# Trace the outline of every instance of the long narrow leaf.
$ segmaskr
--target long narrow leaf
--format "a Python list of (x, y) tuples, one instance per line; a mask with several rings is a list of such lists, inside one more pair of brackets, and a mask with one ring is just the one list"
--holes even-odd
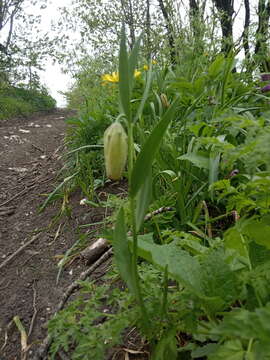
[(129, 71), (130, 87), (130, 91), (131, 91), (133, 87), (134, 77), (134, 71), (135, 71), (138, 60), (138, 56), (140, 47), (140, 43), (142, 38), (142, 34), (141, 34), (136, 41), (130, 54), (129, 59)]
[(169, 125), (172, 120), (176, 110), (178, 103), (178, 99), (175, 99), (162, 118), (153, 130), (143, 147), (139, 154), (134, 166), (131, 177), (130, 192), (130, 197), (135, 197), (140, 188), (144, 182), (146, 177), (149, 173), (157, 151), (158, 151), (160, 145), (163, 137)]
[(137, 230), (138, 232), (144, 220), (144, 217), (146, 213), (151, 202), (152, 196), (152, 177), (151, 170), (145, 181), (143, 185), (140, 189), (138, 193), (136, 208), (136, 218)]
[(120, 101), (122, 108), (127, 119), (129, 120), (131, 119), (130, 106), (130, 85), (128, 56), (127, 52), (126, 43), (126, 37), (124, 25), (123, 25), (122, 29), (121, 40), (120, 48), (119, 61), (119, 83)]
[(122, 207), (118, 214), (115, 229), (113, 235), (113, 246), (116, 263), (122, 278), (127, 284), (130, 290), (134, 294), (136, 294), (136, 288), (132, 274), (132, 256), (129, 248), (127, 239), (125, 222), (124, 211)]
[(152, 66), (151, 64), (147, 74), (147, 79), (145, 89), (138, 109), (136, 115), (134, 119), (134, 123), (135, 122), (139, 119), (142, 114), (146, 100), (147, 100), (151, 86), (152, 80)]

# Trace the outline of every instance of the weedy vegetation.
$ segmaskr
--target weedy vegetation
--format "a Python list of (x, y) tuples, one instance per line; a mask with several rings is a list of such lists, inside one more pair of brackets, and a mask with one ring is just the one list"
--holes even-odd
[[(117, 163), (119, 156), (103, 160), (103, 132), (113, 123), (125, 130), (127, 137), (115, 142), (119, 148), (127, 140), (127, 167), (121, 174), (128, 182), (128, 197), (114, 202), (114, 229), (108, 229), (106, 235), (114, 250), (113, 266), (102, 282), (86, 281), (81, 283), (81, 295), (53, 318), (49, 324), (49, 333), (52, 339), (50, 355), (53, 360), (60, 349), (68, 351), (71, 359), (105, 359), (111, 349), (120, 345), (130, 329), (135, 327), (144, 345), (145, 354), (154, 360), (178, 359), (243, 360), (270, 359), (269, 329), (270, 317), (270, 159), (269, 151), (270, 135), (269, 96), (258, 89), (259, 80), (254, 81), (244, 66), (239, 65), (233, 52), (214, 54), (197, 53), (196, 62), (188, 51), (183, 52), (183, 61), (168, 65), (139, 57), (141, 37), (136, 40), (131, 51), (127, 50), (125, 30), (122, 28), (118, 72), (105, 75), (90, 91), (100, 94), (94, 102), (82, 101), (81, 116), (70, 120), (71, 127), (67, 136), (68, 152), (66, 165), (74, 186), (79, 186), (90, 202), (99, 202), (95, 190), (107, 181), (104, 171), (104, 161)], [(80, 83), (71, 96), (73, 100), (78, 98)], [(157, 209), (162, 209), (145, 221), (145, 215)]]

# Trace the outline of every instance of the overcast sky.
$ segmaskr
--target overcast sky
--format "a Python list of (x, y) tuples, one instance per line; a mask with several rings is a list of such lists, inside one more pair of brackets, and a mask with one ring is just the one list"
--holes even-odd
[[(57, 106), (62, 107), (66, 105), (65, 97), (59, 93), (65, 91), (72, 85), (72, 79), (70, 75), (61, 73), (61, 69), (59, 64), (55, 64), (53, 65), (51, 61), (47, 61), (45, 68), (45, 71), (41, 72), (41, 80), (46, 86), (49, 90), (51, 95), (57, 100)], [(46, 9), (38, 12), (42, 15), (42, 21), (41, 26), (44, 31), (50, 31), (52, 21), (57, 21), (60, 14), (58, 8), (62, 6), (68, 6), (72, 0), (49, 0), (48, 5)], [(234, 0), (234, 7), (237, 14), (237, 19), (234, 28), (234, 35), (237, 39), (241, 34), (243, 28), (244, 14), (243, 0)], [(254, 8), (257, 3), (257, 0), (251, 0), (250, 4), (252, 8), (252, 12), (254, 15)], [(33, 7), (29, 11), (35, 14), (36, 10)], [(114, 1), (121, 1), (119, 0), (111, 0)]]
[[(48, 89), (51, 95), (56, 99), (58, 107), (63, 107), (66, 105), (66, 101), (65, 96), (59, 92), (64, 92), (69, 89), (72, 84), (72, 79), (70, 75), (62, 73), (60, 65), (56, 63), (54, 65), (51, 61), (47, 61), (45, 67), (44, 71), (40, 72), (40, 77), (42, 82)], [(68, 6), (71, 2), (71, 0), (57, 0), (55, 1), (49, 0), (47, 4), (47, 8), (41, 11), (37, 11), (42, 15), (42, 20), (40, 25), (43, 30), (49, 32), (51, 28), (52, 21), (57, 21), (60, 15), (58, 8), (62, 6)], [(35, 8), (29, 8), (28, 12), (34, 13), (36, 12)]]

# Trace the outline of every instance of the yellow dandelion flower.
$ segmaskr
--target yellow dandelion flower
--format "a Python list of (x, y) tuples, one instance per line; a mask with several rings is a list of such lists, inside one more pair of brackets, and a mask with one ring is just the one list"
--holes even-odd
[(149, 66), (147, 65), (145, 65), (144, 64), (143, 69), (147, 71), (148, 69), (149, 71)]

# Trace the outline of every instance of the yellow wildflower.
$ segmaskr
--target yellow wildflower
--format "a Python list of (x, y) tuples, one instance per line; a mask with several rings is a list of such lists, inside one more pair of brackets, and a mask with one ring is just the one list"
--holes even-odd
[(152, 62), (153, 65), (157, 64), (157, 61), (153, 59)]
[(105, 74), (102, 76), (102, 80), (104, 81), (116, 83), (117, 82), (119, 82), (119, 76), (118, 72), (114, 72), (111, 74)]
[(149, 66), (147, 65), (145, 65), (144, 64), (143, 69), (147, 71), (148, 69), (149, 71)]
[(141, 71), (135, 70), (134, 73), (134, 77), (136, 78), (140, 76), (141, 75)]

